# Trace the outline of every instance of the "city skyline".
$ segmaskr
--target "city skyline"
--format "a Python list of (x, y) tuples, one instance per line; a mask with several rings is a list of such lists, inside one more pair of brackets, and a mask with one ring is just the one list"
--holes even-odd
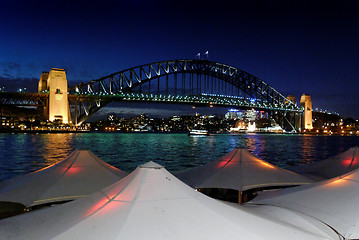
[[(1, 0), (2, 8), (0, 17), (3, 34), (0, 35), (0, 85), (10, 90), (25, 86), (31, 91), (36, 91), (39, 78), (42, 71), (49, 71), (53, 67), (65, 68), (70, 86), (82, 81), (87, 82), (117, 71), (152, 62), (171, 59), (195, 59), (199, 52), (204, 59), (208, 50), (208, 60), (224, 63), (244, 70), (262, 79), (284, 95), (293, 94), (298, 100), (303, 92), (312, 96), (313, 108), (323, 108), (340, 113), (344, 117), (359, 118), (359, 101), (357, 96), (359, 69), (359, 49), (357, 45), (359, 34), (355, 29), (359, 22), (357, 12), (359, 5), (356, 1), (223, 1), (220, 5), (213, 1), (199, 1), (193, 2), (137, 1), (7, 1)], [(134, 105), (120, 109), (118, 105), (113, 104), (112, 108), (103, 109), (107, 112), (125, 111), (138, 108), (143, 109), (143, 105)], [(158, 108), (158, 112), (171, 113), (172, 109), (166, 105)], [(193, 111), (188, 108), (178, 107), (179, 111)]]

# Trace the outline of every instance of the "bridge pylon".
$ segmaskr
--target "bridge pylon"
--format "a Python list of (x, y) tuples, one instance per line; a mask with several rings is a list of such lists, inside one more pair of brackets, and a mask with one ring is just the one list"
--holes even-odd
[[(293, 126), (291, 126), (293, 130), (299, 131), (301, 127), (301, 113), (295, 112), (289, 112), (287, 117), (292, 125)], [(292, 95), (288, 95), (287, 98), (287, 99), (293, 103), (296, 108), (297, 106), (297, 102), (296, 97)]]
[(68, 97), (68, 88), (65, 69), (52, 68), (50, 72), (43, 72), (41, 75), (38, 87), (39, 93), (43, 93), (45, 92), (49, 94), (48, 99), (44, 108), (44, 115), (46, 119), (53, 122), (55, 121), (59, 121), (63, 123), (67, 124), (71, 123), (71, 118)]
[(303, 115), (302, 113), (301, 129), (304, 130), (309, 130), (313, 129), (312, 116), (312, 103), (311, 96), (307, 95), (308, 94), (303, 94), (301, 97), (300, 103), (300, 107), (304, 108)]

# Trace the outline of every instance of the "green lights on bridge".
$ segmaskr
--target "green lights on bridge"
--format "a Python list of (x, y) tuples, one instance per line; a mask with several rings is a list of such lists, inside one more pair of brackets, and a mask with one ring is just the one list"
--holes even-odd
[[(271, 104), (267, 101), (253, 98), (248, 98), (237, 96), (224, 95), (212, 94), (203, 93), (199, 95), (180, 95), (144, 93), (137, 93), (133, 92), (127, 93), (123, 93), (89, 92), (85, 92), (84, 95), (89, 97), (92, 99), (116, 101), (156, 102), (188, 103), (199, 104), (223, 106), (233, 106), (246, 108), (265, 109), (284, 111), (288, 110), (301, 112), (303, 109), (294, 109), (293, 106), (275, 104)], [(79, 94), (74, 94), (80, 96), (78, 97), (84, 96)]]

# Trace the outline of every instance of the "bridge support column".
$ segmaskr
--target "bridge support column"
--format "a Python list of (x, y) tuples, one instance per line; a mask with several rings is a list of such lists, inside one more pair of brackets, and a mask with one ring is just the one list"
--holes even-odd
[(77, 126), (78, 124), (77, 118), (78, 116), (78, 102), (79, 101), (75, 100), (75, 106), (74, 121), (74, 125)]
[(305, 94), (304, 93), (301, 97), (300, 103), (300, 107), (304, 108), (304, 110), (301, 121), (301, 127), (302, 131), (305, 130), (309, 130), (313, 129), (312, 120), (312, 103), (311, 98), (309, 95)]
[[(48, 83), (49, 72), (45, 71), (41, 73), (40, 79), (38, 85), (38, 92), (39, 94), (44, 93), (46, 93), (48, 89), (47, 85)], [(49, 110), (48, 107), (49, 102), (47, 97), (45, 104), (47, 104), (43, 107), (41, 107), (43, 111), (43, 116), (44, 116), (47, 121), (48, 119)]]
[(46, 90), (49, 92), (49, 96), (47, 105), (44, 112), (46, 118), (50, 121), (59, 121), (63, 123), (67, 124), (71, 123), (71, 118), (69, 106), (68, 95), (67, 83), (66, 74), (64, 69), (52, 68), (52, 70), (48, 73), (45, 72), (41, 75), (39, 83), (39, 92)]

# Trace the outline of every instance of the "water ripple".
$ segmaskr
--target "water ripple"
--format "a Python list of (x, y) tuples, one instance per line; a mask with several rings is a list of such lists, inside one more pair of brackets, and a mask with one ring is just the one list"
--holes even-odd
[(34, 171), (58, 162), (76, 149), (87, 149), (92, 151), (102, 159), (112, 165), (128, 172), (132, 171), (140, 164), (150, 161), (155, 161), (172, 171), (182, 170), (204, 164), (219, 158), (237, 147), (245, 148), (258, 157), (281, 167), (288, 168), (294, 166), (324, 159), (344, 151), (351, 147), (359, 144), (359, 137), (343, 136), (319, 136), (255, 134), (228, 134), (199, 137), (188, 136), (184, 134), (137, 134), (133, 133), (123, 134), (115, 133), (111, 134), (103, 133), (61, 134), (9, 134), (1, 133), (0, 138), (0, 180), (6, 179)]

